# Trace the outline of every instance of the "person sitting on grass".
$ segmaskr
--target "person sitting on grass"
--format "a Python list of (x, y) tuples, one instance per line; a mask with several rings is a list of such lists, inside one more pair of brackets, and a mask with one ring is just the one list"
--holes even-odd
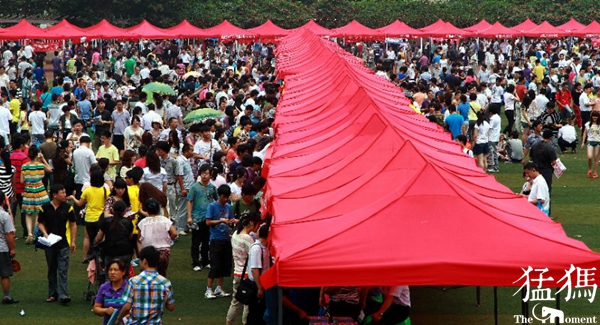
[(566, 153), (566, 148), (571, 148), (571, 153), (576, 153), (577, 143), (577, 133), (574, 127), (574, 122), (572, 118), (566, 118), (567, 123), (560, 128), (558, 132), (558, 144), (562, 153)]

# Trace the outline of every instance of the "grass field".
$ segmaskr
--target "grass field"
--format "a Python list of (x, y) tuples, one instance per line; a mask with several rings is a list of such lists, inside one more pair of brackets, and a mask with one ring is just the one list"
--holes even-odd
[[(87, 287), (86, 266), (81, 263), (82, 255), (80, 248), (71, 258), (69, 274), (69, 292), (73, 300), (69, 306), (45, 303), (47, 288), (45, 259), (42, 251), (35, 252), (31, 246), (25, 246), (23, 240), (17, 240), (17, 257), (24, 269), (12, 278), (12, 296), (21, 300), (20, 304), (8, 306), (0, 305), (0, 324), (18, 325), (23, 324), (101, 324), (101, 318), (91, 314), (91, 303), (83, 300), (83, 293)], [(553, 216), (561, 223), (569, 236), (583, 241), (594, 251), (600, 252), (600, 206), (598, 198), (600, 181), (587, 178), (587, 161), (584, 152), (580, 150), (577, 154), (566, 154), (561, 157), (568, 170), (563, 177), (554, 181), (552, 201)], [(224, 324), (224, 318), (230, 301), (227, 297), (208, 302), (203, 297), (206, 281), (207, 270), (196, 272), (191, 270), (189, 252), (190, 236), (180, 238), (173, 248), (168, 275), (173, 283), (176, 300), (176, 310), (166, 315), (166, 324)], [(443, 324), (447, 325), (484, 324), (493, 324), (493, 303), (492, 288), (482, 288), (482, 303), (480, 307), (475, 307), (475, 288), (464, 288), (444, 291), (432, 288), (412, 287), (411, 292), (413, 309), (412, 314), (413, 324)], [(514, 314), (520, 314), (519, 295), (512, 297), (517, 288), (499, 288), (500, 324), (516, 324)], [(563, 298), (561, 304), (566, 316), (596, 316), (600, 314), (600, 298), (592, 304), (582, 298), (565, 303)], [(500, 173), (494, 175), (500, 182), (517, 192), (523, 183), (521, 164), (502, 164)], [(82, 247), (83, 228), (79, 228), (78, 247)], [(231, 280), (226, 281), (226, 290), (231, 291)], [(18, 315), (21, 310), (25, 310), (25, 316)]]

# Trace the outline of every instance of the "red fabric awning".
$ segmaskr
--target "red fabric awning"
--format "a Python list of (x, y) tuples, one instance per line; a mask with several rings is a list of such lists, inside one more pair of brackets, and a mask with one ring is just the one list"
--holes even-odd
[(600, 23), (599, 23), (595, 20), (589, 24), (589, 25), (582, 29), (574, 32), (573, 34), (574, 36), (583, 37), (587, 38), (600, 37)]
[(140, 35), (136, 33), (131, 32), (113, 25), (105, 19), (103, 19), (98, 23), (85, 29), (87, 37), (91, 39), (139, 39)]
[(181, 23), (175, 26), (165, 29), (165, 31), (172, 35), (175, 38), (206, 38), (205, 30), (197, 27), (191, 24), (188, 20), (184, 19)]
[(474, 25), (463, 29), (464, 30), (468, 32), (475, 33), (477, 33), (490, 28), (492, 25), (484, 19)]
[(542, 38), (557, 38), (567, 36), (570, 34), (552, 25), (549, 22), (545, 21), (538, 26), (527, 31), (523, 32), (523, 35), (527, 37)]
[(517, 31), (522, 33), (530, 30), (538, 26), (537, 24), (536, 24), (528, 18), (525, 21), (515, 26), (511, 27), (513, 29)]
[(311, 19), (307, 23), (303, 25), (298, 28), (290, 30), (293, 32), (296, 32), (303, 29), (307, 30), (319, 36), (328, 36), (330, 32), (330, 30), (326, 28), (321, 26)]
[(165, 30), (150, 24), (147, 20), (143, 19), (141, 23), (132, 27), (126, 28), (125, 30), (133, 34), (137, 34), (143, 39), (169, 39), (176, 38), (172, 34)]
[(571, 18), (568, 22), (556, 27), (566, 32), (572, 33), (580, 30), (585, 28), (586, 26), (582, 24), (573, 18)]
[(584, 268), (600, 267), (600, 255), (591, 251), (581, 242), (567, 237), (560, 224), (551, 220), (535, 207), (482, 171), (440, 127), (413, 111), (399, 88), (365, 68), (364, 64), (335, 44), (305, 31), (281, 39), (277, 50), (278, 68), (285, 82), (274, 125), (276, 136), (266, 155), (263, 176), (268, 177), (265, 195), (269, 212), (273, 214), (270, 242), (276, 264), (260, 278), (266, 288), (275, 284), (292, 287), (353, 285), (466, 285), (521, 286), (522, 267), (548, 268), (555, 280), (560, 279), (571, 264)]
[(209, 28), (204, 31), (208, 38), (234, 39), (251, 39), (257, 37), (254, 33), (231, 24), (228, 20), (224, 20), (223, 22), (216, 26)]
[(274, 24), (271, 20), (267, 20), (265, 23), (257, 27), (248, 29), (248, 30), (260, 38), (274, 39), (274, 38), (288, 35), (290, 32), (289, 30), (282, 28)]
[(404, 23), (397, 20), (392, 23), (386, 26), (377, 29), (377, 31), (381, 32), (387, 37), (410, 38), (415, 38), (419, 37), (424, 34), (420, 31), (411, 27)]
[(425, 32), (437, 29), (441, 27), (444, 27), (445, 23), (442, 19), (438, 19), (435, 23), (419, 29), (420, 31)]
[(369, 40), (378, 39), (383, 40), (386, 36), (381, 32), (370, 28), (363, 25), (357, 21), (353, 20), (348, 24), (342, 27), (331, 30), (330, 35), (332, 37), (342, 37), (348, 40)]
[(9, 40), (24, 39), (34, 39), (38, 40), (51, 39), (60, 39), (64, 37), (55, 33), (51, 31), (47, 31), (31, 24), (23, 18), (22, 20), (15, 25), (5, 28), (0, 35), (1, 39)]
[(423, 35), (435, 38), (454, 39), (458, 38), (469, 37), (471, 33), (456, 27), (448, 22), (444, 22), (441, 24), (439, 24), (439, 27), (434, 29), (428, 29), (423, 31)]
[(46, 31), (49, 31), (59, 35), (66, 39), (78, 39), (82, 37), (86, 36), (86, 31), (83, 29), (70, 23), (66, 19), (62, 19), (59, 23), (47, 28)]
[(489, 28), (479, 32), (475, 33), (475, 36), (486, 38), (505, 39), (509, 39), (520, 36), (522, 34), (513, 29), (506, 27), (500, 23), (496, 22)]

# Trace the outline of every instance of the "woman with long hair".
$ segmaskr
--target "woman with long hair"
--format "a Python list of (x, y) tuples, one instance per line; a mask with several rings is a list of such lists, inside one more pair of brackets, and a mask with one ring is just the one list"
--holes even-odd
[(93, 308), (93, 313), (98, 316), (103, 316), (103, 325), (107, 325), (113, 313), (118, 312), (120, 308), (122, 308), (126, 301), (122, 299), (127, 283), (124, 279), (128, 269), (123, 261), (118, 259), (109, 261), (106, 265), (107, 273), (109, 281), (102, 284), (98, 290), (98, 291)]
[(143, 133), (142, 138), (142, 145), (144, 145), (148, 148), (149, 148), (153, 147), (154, 143), (153, 138), (153, 134), (149, 131), (147, 131)]
[(142, 143), (142, 135), (144, 134), (144, 130), (141, 126), (141, 120), (139, 116), (134, 115), (132, 118), (131, 123), (124, 131), (123, 135), (125, 140), (126, 149), (129, 150), (137, 151), (139, 147)]
[(588, 167), (588, 171), (587, 176), (594, 179), (598, 178), (598, 162), (600, 150), (600, 111), (592, 111), (590, 116), (590, 120), (585, 125), (581, 146), (582, 150), (587, 140), (587, 149)]
[(134, 162), (134, 166), (142, 168), (142, 169), (146, 167), (146, 156), (148, 152), (149, 149), (148, 148), (145, 144), (142, 144), (138, 149), (138, 153), (137, 157), (138, 159)]
[(126, 181), (122, 178), (118, 178), (115, 182), (111, 191), (110, 195), (106, 198), (104, 208), (104, 217), (112, 216), (115, 203), (120, 202), (124, 202), (126, 206), (126, 212), (131, 211), (131, 201), (128, 193), (128, 189)]
[(508, 123), (502, 132), (509, 135), (512, 131), (515, 120), (515, 102), (519, 102), (519, 98), (514, 95), (515, 89), (514, 85), (508, 85), (504, 94), (505, 111), (505, 115), (508, 121)]
[(149, 215), (138, 223), (138, 227), (140, 231), (140, 236), (139, 240), (141, 244), (142, 248), (149, 246), (154, 246), (159, 252), (159, 261), (157, 269), (158, 273), (166, 277), (170, 256), (170, 248), (173, 244), (173, 240), (177, 237), (177, 232), (172, 221), (168, 218), (160, 214), (161, 206), (157, 200), (152, 198), (144, 203), (144, 210)]
[(231, 199), (232, 203), (238, 201), (241, 197), (241, 190), (243, 185), (247, 179), (248, 178), (248, 174), (246, 168), (245, 168), (241, 166), (237, 167), (234, 173), (234, 181), (228, 185), (231, 189)]
[(30, 160), (22, 166), (21, 177), (20, 181), (25, 185), (25, 191), (23, 195), (23, 201), (21, 209), (21, 212), (26, 214), (26, 224), (28, 235), (25, 243), (30, 244), (33, 242), (33, 224), (34, 222), (33, 215), (37, 215), (40, 210), (42, 205), (50, 201), (42, 180), (46, 172), (47, 173), (51, 173), (52, 169), (48, 164), (36, 145), (29, 148), (28, 156)]
[(158, 189), (166, 193), (167, 191), (167, 175), (165, 170), (160, 164), (160, 159), (154, 150), (152, 150), (147, 153), (146, 158), (146, 167), (142, 170), (144, 170), (144, 174), (142, 177), (141, 182), (147, 182), (153, 185)]
[(95, 244), (98, 244), (104, 240), (103, 251), (106, 263), (107, 262), (114, 259), (119, 259), (126, 263), (126, 269), (129, 269), (129, 265), (131, 261), (133, 253), (133, 248), (131, 240), (133, 233), (133, 224), (131, 220), (125, 217), (128, 207), (124, 201), (117, 201), (111, 208), (112, 214), (101, 221), (100, 225), (100, 229), (95, 239)]
[[(71, 148), (68, 140), (63, 140), (59, 142), (56, 152), (53, 158), (52, 156), (52, 162), (54, 169), (53, 171), (54, 181), (55, 184), (62, 184), (66, 187), (69, 182), (67, 180), (69, 179), (71, 160)], [(66, 188), (67, 193), (71, 193), (73, 189)]]
[(178, 130), (171, 130), (169, 133), (168, 137), (168, 141), (170, 148), (170, 154), (175, 156), (180, 154), (182, 147), (183, 143), (180, 143)]
[[(490, 127), (489, 123), (485, 119), (485, 115), (483, 111), (477, 111), (477, 120), (474, 129), (474, 137), (476, 140), (475, 145), (473, 148), (473, 152), (477, 159), (478, 165), (481, 168), (485, 171), (487, 171), (487, 156), (489, 153), (489, 135)], [(489, 109), (495, 109), (494, 107)]]
[(3, 137), (0, 136), (0, 191), (5, 194), (8, 199), (10, 199), (15, 195), (13, 190), (14, 186), (14, 175), (17, 169), (12, 165), (10, 157), (10, 151), (6, 149), (5, 141)]
[(126, 173), (132, 168), (134, 167), (134, 159), (136, 158), (136, 154), (135, 151), (131, 150), (128, 149), (123, 152), (121, 159), (121, 168), (119, 174), (121, 178), (125, 178)]
[(214, 163), (211, 169), (211, 183), (217, 188), (221, 186), (221, 185), (225, 185), (227, 184), (225, 176), (226, 175), (223, 168), (223, 164), (219, 163)]
[(161, 191), (153, 185), (149, 183), (139, 183), (139, 202), (143, 205), (139, 212), (139, 214), (143, 216), (148, 216), (144, 209), (143, 203), (148, 201), (151, 198), (157, 201), (162, 209), (166, 211), (168, 202), (166, 192)]

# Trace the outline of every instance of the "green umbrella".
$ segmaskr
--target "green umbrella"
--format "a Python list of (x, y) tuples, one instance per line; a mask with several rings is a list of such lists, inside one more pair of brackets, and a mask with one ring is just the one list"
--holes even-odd
[(163, 83), (155, 82), (146, 85), (141, 89), (145, 92), (149, 92), (162, 94), (171, 95), (175, 95), (175, 91), (168, 85)]
[(215, 119), (221, 116), (223, 112), (210, 108), (204, 108), (198, 109), (192, 111), (184, 117), (184, 124), (189, 125), (199, 123), (204, 121), (208, 119)]

